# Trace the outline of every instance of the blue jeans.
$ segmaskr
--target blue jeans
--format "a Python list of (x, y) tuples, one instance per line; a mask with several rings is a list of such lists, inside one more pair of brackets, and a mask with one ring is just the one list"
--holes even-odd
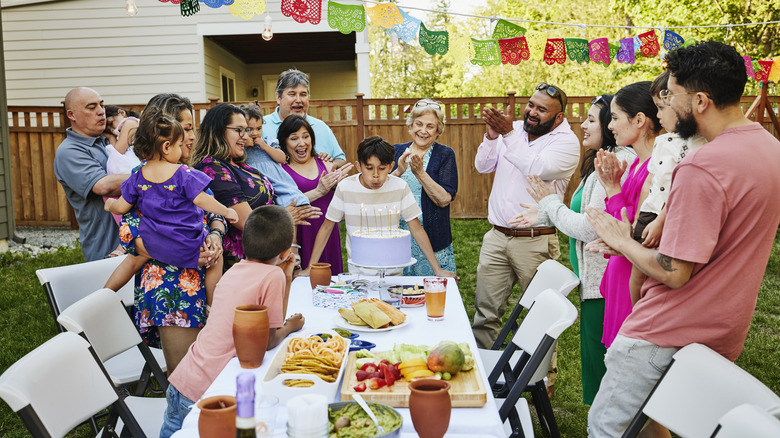
[(172, 434), (181, 429), (184, 419), (195, 403), (183, 395), (171, 384), (169, 384), (166, 394), (167, 407), (163, 424), (160, 433), (160, 438), (169, 438)]
[(678, 349), (671, 347), (661, 347), (650, 342), (618, 335), (607, 352), (605, 362), (607, 369), (588, 415), (588, 432), (590, 438), (607, 438), (618, 437), (623, 434), (645, 400), (671, 362)]

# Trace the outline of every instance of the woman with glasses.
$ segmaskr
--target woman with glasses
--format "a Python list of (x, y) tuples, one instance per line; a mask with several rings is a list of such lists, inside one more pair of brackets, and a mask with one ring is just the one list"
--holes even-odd
[(236, 223), (230, 224), (222, 242), (225, 271), (244, 257), (242, 240), (244, 223), (253, 209), (260, 206), (274, 204), (274, 192), (271, 182), (259, 171), (245, 164), (245, 156), (244, 147), (252, 142), (244, 112), (238, 106), (222, 103), (208, 110), (200, 126), (200, 132), (192, 152), (191, 162), (195, 168), (202, 171), (212, 178), (210, 188), (214, 193), (214, 197), (223, 204), (234, 209), (238, 213), (239, 219)]
[[(436, 142), (444, 130), (445, 120), (442, 104), (430, 99), (422, 99), (415, 104), (406, 120), (411, 142), (394, 145), (395, 153), (394, 161), (395, 168), (392, 174), (401, 178), (408, 184), (423, 212), (419, 219), (429, 238), (437, 260), (442, 269), (455, 272), (455, 264), (450, 221), (449, 206), (457, 193), (458, 177), (454, 151), (449, 147)], [(412, 241), (412, 256), (418, 260), (416, 264), (404, 269), (404, 275), (421, 276), (436, 275), (418, 245)], [(401, 220), (401, 227), (407, 229), (406, 221)]]
[[(566, 207), (553, 188), (548, 187), (538, 176), (533, 175), (528, 178), (531, 188), (530, 193), (538, 205), (520, 204), (527, 209), (509, 221), (512, 227), (530, 227), (549, 223), (570, 237), (570, 261), (581, 282), (580, 290), (581, 310), (580, 327), (583, 400), (584, 404), (592, 404), (605, 371), (604, 358), (606, 350), (602, 341), (605, 301), (598, 289), (607, 266), (607, 260), (601, 254), (585, 251), (583, 245), (598, 238), (597, 233), (584, 214), (585, 206), (605, 210), (605, 189), (594, 174), (595, 166), (594, 162), (598, 151), (603, 150), (615, 153), (620, 161), (633, 161), (637, 154), (628, 146), (615, 146), (615, 139), (608, 127), (611, 120), (610, 106), (613, 95), (602, 95), (593, 99), (587, 118), (582, 124), (582, 146), (586, 148), (580, 167), (581, 182), (572, 196), (570, 207)], [(623, 180), (629, 175), (623, 174)]]

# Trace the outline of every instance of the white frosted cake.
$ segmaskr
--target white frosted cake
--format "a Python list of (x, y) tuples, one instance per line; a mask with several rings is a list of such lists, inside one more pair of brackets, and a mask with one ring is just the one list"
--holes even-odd
[(351, 235), (351, 262), (359, 265), (375, 267), (384, 267), (403, 266), (411, 261), (411, 236), (409, 231), (396, 228), (378, 230), (354, 230)]

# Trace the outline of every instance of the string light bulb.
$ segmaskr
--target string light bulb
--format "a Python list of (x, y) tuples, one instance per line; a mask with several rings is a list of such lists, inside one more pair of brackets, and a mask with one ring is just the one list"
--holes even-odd
[(272, 25), (272, 20), (271, 16), (267, 14), (265, 18), (264, 27), (264, 29), (262, 33), (262, 37), (265, 41), (269, 41), (273, 38)]
[(390, 36), (392, 48), (393, 53), (399, 53), (401, 49), (399, 42), (399, 38), (396, 32), (394, 31)]
[(138, 10), (135, 4), (135, 0), (126, 0), (126, 12), (128, 16), (136, 16), (138, 12)]

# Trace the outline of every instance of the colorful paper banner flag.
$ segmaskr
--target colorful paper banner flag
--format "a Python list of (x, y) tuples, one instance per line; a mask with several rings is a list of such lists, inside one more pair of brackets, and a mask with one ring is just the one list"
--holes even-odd
[(428, 54), (432, 55), (436, 54), (441, 55), (445, 55), (449, 50), (449, 36), (447, 31), (431, 31), (426, 28), (425, 24), (421, 22), (419, 32), (419, 43), (425, 50)]
[(778, 79), (780, 79), (780, 56), (778, 56), (774, 58), (774, 60), (773, 65), (772, 65), (770, 73), (768, 77), (769, 82), (771, 82), (778, 83)]
[(179, 4), (183, 1), (181, 0), (158, 0), (161, 2), (170, 2), (172, 4)]
[(610, 60), (616, 59), (615, 58), (620, 47), (621, 46), (617, 43), (608, 42)]
[(200, 0), (201, 3), (203, 3), (207, 6), (213, 8), (219, 8), (223, 6), (228, 6), (232, 4), (233, 4), (234, 0)]
[(607, 38), (596, 38), (598, 39), (591, 40), (589, 44), (589, 51), (590, 59), (597, 63), (601, 62), (606, 65), (609, 65), (611, 61), (609, 44)]
[(398, 7), (393, 3), (381, 3), (372, 7), (366, 7), (366, 11), (372, 23), (376, 24), (386, 29), (390, 29), (397, 25), (403, 24), (403, 17), (400, 13)]
[(546, 33), (535, 31), (528, 31), (524, 36), (526, 37), (530, 52), (531, 59), (541, 61), (544, 59), (544, 50), (546, 45), (547, 35)]
[(450, 53), (456, 62), (463, 63), (469, 62), (475, 58), (475, 51), (470, 37), (461, 36), (448, 30), (450, 37)]
[(498, 40), (501, 53), (501, 59), (503, 64), (508, 64), (517, 65), (522, 61), (527, 61), (530, 57), (530, 52), (525, 36)]
[(666, 51), (671, 51), (682, 46), (685, 42), (683, 37), (678, 34), (674, 32), (669, 30), (665, 30), (664, 35), (664, 39), (663, 46)]
[(494, 29), (493, 33), (492, 38), (496, 40), (503, 39), (508, 39), (517, 37), (525, 35), (526, 29), (520, 26), (505, 20), (499, 19)]
[(399, 9), (399, 11), (403, 18), (403, 22), (392, 27), (392, 29), (386, 29), (387, 34), (391, 35), (394, 31), (400, 39), (408, 43), (413, 41), (417, 37), (421, 20), (411, 16), (404, 12), (403, 10)]
[(753, 79), (755, 79), (755, 72), (753, 67), (753, 63), (750, 56), (743, 56), (744, 61), (747, 75)]
[(686, 39), (684, 43), (683, 42), (683, 47), (687, 47), (692, 45), (696, 43), (697, 42), (695, 38), (691, 37), (691, 38)]
[(281, 11), (284, 16), (293, 18), (294, 21), (301, 23), (309, 22), (313, 25), (319, 24), (321, 20), (322, 0), (282, 0), (281, 7)]
[(180, 12), (181, 16), (185, 16), (186, 17), (194, 15), (200, 11), (200, 5), (198, 0), (183, 0), (180, 5)]
[(640, 50), (642, 43), (638, 36), (635, 36), (633, 37), (634, 41), (634, 47), (635, 53), (640, 53)]
[(552, 65), (556, 63), (563, 64), (566, 59), (566, 46), (563, 38), (548, 38), (546, 44), (544, 52), (544, 62), (549, 65)]
[(493, 39), (483, 40), (479, 40), (472, 38), (471, 40), (474, 50), (474, 56), (471, 60), (472, 64), (484, 66), (493, 65), (498, 65), (501, 63), (500, 48), (499, 50), (498, 40)]
[(265, 11), (265, 0), (236, 0), (228, 7), (233, 17), (240, 17), (248, 21), (256, 15), (262, 15)]
[(620, 44), (620, 47), (616, 56), (617, 61), (622, 63), (633, 64), (635, 63), (635, 54), (636, 52), (634, 48), (634, 38), (630, 37), (619, 40)]
[(767, 83), (769, 77), (772, 69), (773, 61), (757, 61), (760, 66), (760, 70), (756, 72), (756, 78), (755, 76), (756, 81)]
[(337, 3), (329, 0), (328, 5), (328, 24), (332, 29), (336, 29), (343, 34), (348, 34), (352, 32), (360, 32), (365, 29), (366, 21), (365, 8), (361, 5), (346, 5)]
[(588, 42), (586, 39), (572, 38), (564, 38), (567, 54), (569, 59), (580, 64), (590, 62), (589, 53)]
[(660, 45), (656, 34), (653, 29), (638, 36), (641, 42), (640, 50), (643, 56), (648, 57), (653, 56), (657, 56), (660, 51)]

